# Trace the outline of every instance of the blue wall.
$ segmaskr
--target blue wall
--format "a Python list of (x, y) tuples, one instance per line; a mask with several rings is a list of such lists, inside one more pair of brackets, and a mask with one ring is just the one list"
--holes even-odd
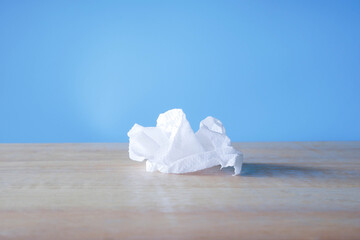
[(145, 1), (23, 1), (2, 1), (0, 8), (0, 142), (128, 142), (126, 133), (135, 122), (147, 126), (155, 125), (158, 114), (172, 108), (183, 108), (193, 128), (197, 129), (200, 120), (209, 115), (219, 118), (224, 124), (232, 141), (360, 140), (360, 1)]

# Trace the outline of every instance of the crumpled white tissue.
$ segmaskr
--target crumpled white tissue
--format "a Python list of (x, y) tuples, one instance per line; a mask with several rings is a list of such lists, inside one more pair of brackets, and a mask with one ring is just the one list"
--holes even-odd
[(234, 175), (240, 174), (243, 160), (242, 153), (231, 146), (231, 140), (227, 137), (224, 126), (219, 120), (209, 116), (200, 122), (200, 127), (198, 131), (194, 133), (182, 109), (173, 109), (159, 115), (156, 127), (145, 127), (135, 124), (128, 133), (129, 139), (129, 158), (136, 161), (142, 161), (146, 160), (146, 171), (150, 172), (157, 171), (165, 173), (184, 173), (193, 172), (212, 167), (221, 164), (221, 168), (230, 166), (234, 167)]

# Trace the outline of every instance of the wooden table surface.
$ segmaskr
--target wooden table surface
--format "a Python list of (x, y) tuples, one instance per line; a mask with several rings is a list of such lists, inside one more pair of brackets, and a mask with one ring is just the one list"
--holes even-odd
[(234, 171), (230, 168), (221, 170), (217, 167), (190, 174), (181, 175), (145, 172), (145, 164), (128, 160), (127, 144), (112, 143), (90, 144), (0, 144), (0, 239), (84, 239), (88, 240), (93, 239), (360, 239), (360, 142), (285, 142), (281, 143), (234, 143), (245, 155), (242, 176), (231, 176)]

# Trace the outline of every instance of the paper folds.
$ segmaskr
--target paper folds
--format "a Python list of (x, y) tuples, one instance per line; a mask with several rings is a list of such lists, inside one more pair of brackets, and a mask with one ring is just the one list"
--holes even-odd
[(240, 174), (242, 165), (242, 154), (231, 146), (231, 140), (226, 136), (225, 129), (220, 121), (210, 116), (201, 121), (199, 130), (195, 133), (192, 129), (184, 113), (181, 109), (173, 109), (159, 115), (156, 127), (145, 127), (135, 124), (128, 133), (129, 139), (129, 157), (133, 160), (138, 161), (142, 161), (146, 160), (146, 171), (152, 172), (156, 170), (165, 173), (184, 173), (193, 172), (221, 164), (221, 168), (230, 166), (234, 167), (234, 175)]

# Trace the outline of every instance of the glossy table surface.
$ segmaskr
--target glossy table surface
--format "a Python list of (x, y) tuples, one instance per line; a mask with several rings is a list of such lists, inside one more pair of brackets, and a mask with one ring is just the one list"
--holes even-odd
[(193, 173), (181, 175), (145, 172), (145, 164), (128, 160), (127, 144), (114, 143), (86, 144), (0, 144), (0, 239), (182, 239), (360, 239), (360, 142), (276, 142), (271, 143), (234, 143), (234, 146), (244, 153), (244, 164), (241, 176), (231, 176), (234, 169), (228, 168), (221, 170), (216, 167)]

